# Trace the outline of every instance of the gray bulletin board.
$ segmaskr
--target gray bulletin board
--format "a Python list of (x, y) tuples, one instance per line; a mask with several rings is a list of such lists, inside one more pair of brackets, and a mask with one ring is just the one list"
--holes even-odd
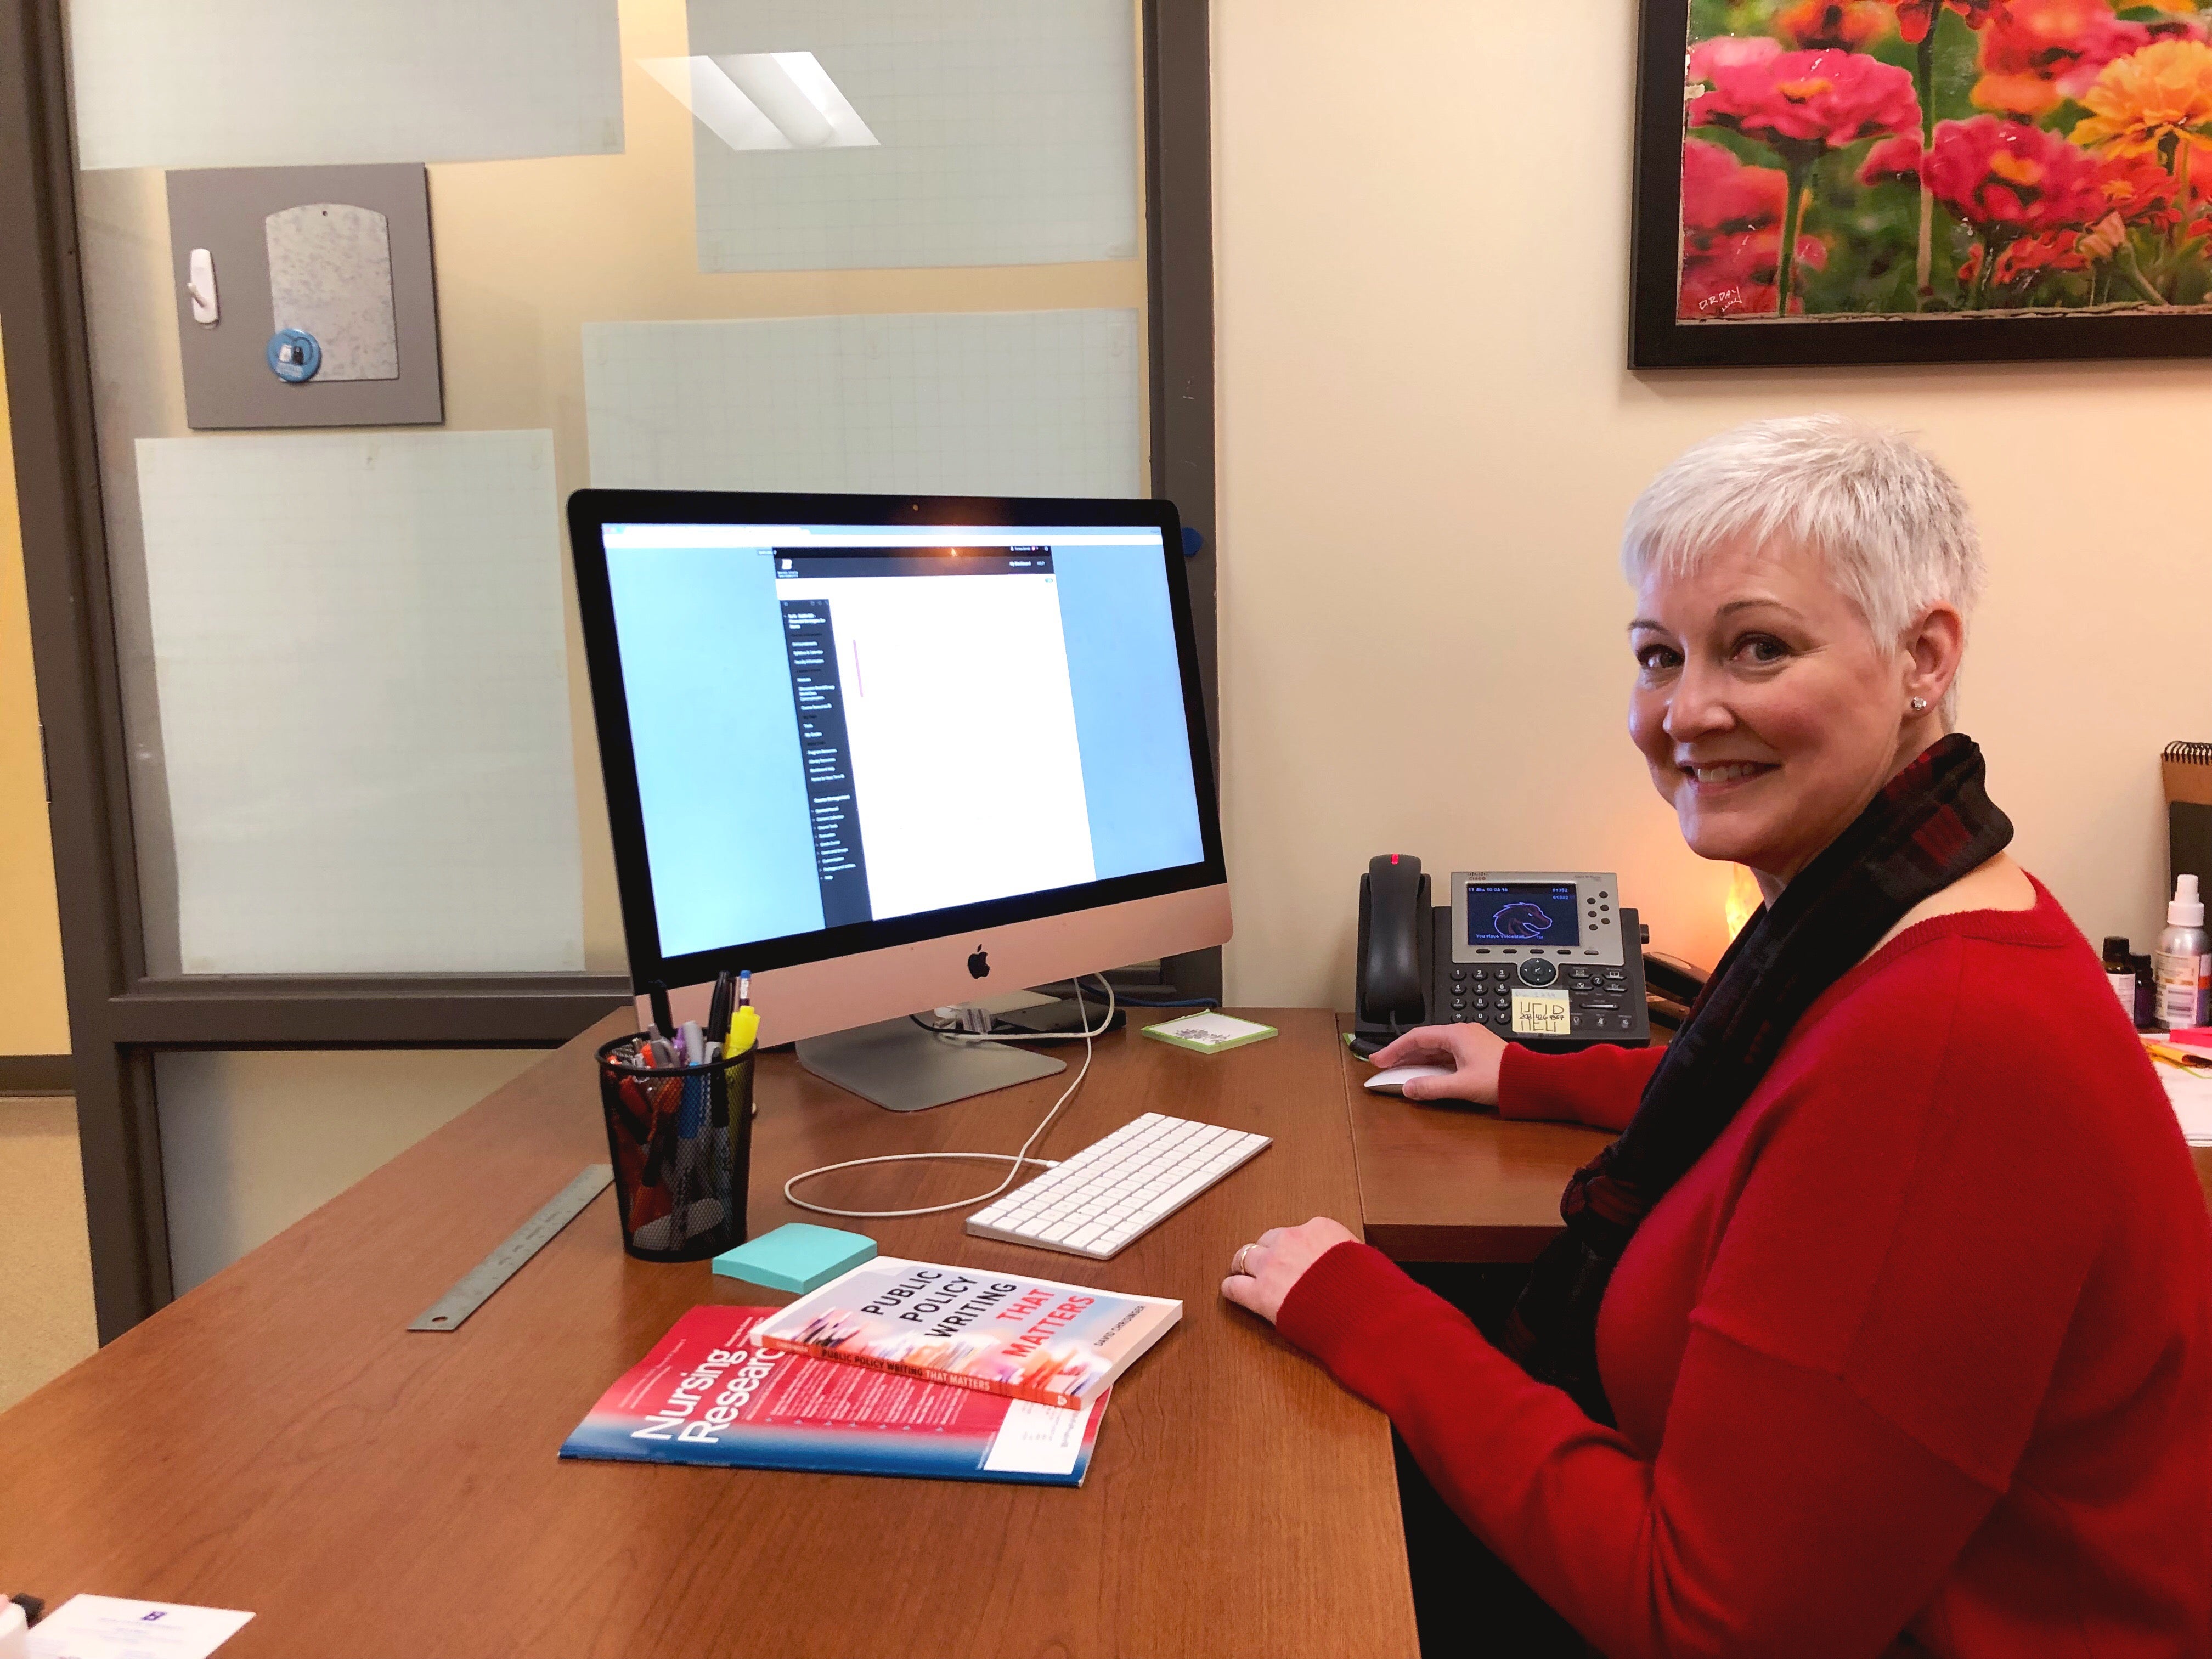
[[(444, 418), (426, 168), (417, 164), (171, 171), (167, 181), (187, 422), (194, 429), (436, 424)], [(311, 380), (289, 384), (270, 368), (267, 355), (281, 296), (291, 326), (305, 319), (329, 339), (322, 371)], [(204, 248), (212, 259), (218, 319), (198, 322), (189, 288), (192, 252)]]

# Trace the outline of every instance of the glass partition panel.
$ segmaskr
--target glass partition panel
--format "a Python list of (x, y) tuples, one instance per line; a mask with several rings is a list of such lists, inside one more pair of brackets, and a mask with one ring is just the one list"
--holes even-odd
[[(345, 7), (222, 0), (183, 8), (75, 0), (70, 21), (82, 242), (148, 968), (153, 975), (619, 970), (625, 959), (558, 504), (584, 484), (1130, 495), (1147, 490), (1137, 11), (1128, 0), (371, 0)], [(165, 1079), (206, 1062), (170, 1056)]]

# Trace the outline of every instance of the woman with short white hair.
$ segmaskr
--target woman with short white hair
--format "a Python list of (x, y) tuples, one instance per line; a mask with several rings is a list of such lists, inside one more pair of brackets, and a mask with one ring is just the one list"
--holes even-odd
[[(1750, 866), (1765, 896), (1669, 1047), (1540, 1056), (1469, 1024), (1417, 1030), (1375, 1054), (1377, 1065), (1442, 1061), (1454, 1070), (1405, 1091), (1619, 1131), (1562, 1199), (1566, 1229), (1539, 1260), (1496, 1342), (1330, 1219), (1271, 1231), (1238, 1253), (1223, 1289), (1387, 1412), (1431, 1481), (1476, 1537), (1605, 1654), (2073, 1656), (2212, 1654), (2212, 1227), (2173, 1114), (2087, 943), (2049, 894), (2004, 853), (2013, 826), (1984, 793), (1981, 752), (1952, 728), (1961, 656), (1984, 568), (1966, 502), (1943, 469), (1903, 438), (1832, 416), (1753, 422), (1692, 448), (1654, 481), (1628, 517), (1623, 563), (1637, 593), (1629, 729), (1695, 853)], [(1480, 1643), (1485, 1607), (1472, 1604), (1464, 1627)]]

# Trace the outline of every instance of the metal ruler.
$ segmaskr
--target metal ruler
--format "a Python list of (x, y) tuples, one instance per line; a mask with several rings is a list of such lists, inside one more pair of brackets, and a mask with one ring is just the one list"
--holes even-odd
[(589, 1166), (406, 1328), (414, 1331), (452, 1331), (461, 1324), (612, 1182), (613, 1172), (609, 1164)]

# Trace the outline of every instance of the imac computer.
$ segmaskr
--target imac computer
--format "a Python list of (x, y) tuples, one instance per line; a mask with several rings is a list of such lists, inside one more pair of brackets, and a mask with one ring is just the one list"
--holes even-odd
[(641, 997), (665, 987), (677, 1020), (703, 1019), (718, 972), (748, 970), (763, 1044), (794, 1042), (807, 1069), (895, 1109), (915, 1109), (1060, 1070), (1060, 1062), (1012, 1045), (950, 1042), (907, 1018), (919, 1011), (1224, 943), (1231, 927), (1179, 521), (1165, 501), (951, 498), (586, 489), (568, 502), (572, 545), (633, 986)]

